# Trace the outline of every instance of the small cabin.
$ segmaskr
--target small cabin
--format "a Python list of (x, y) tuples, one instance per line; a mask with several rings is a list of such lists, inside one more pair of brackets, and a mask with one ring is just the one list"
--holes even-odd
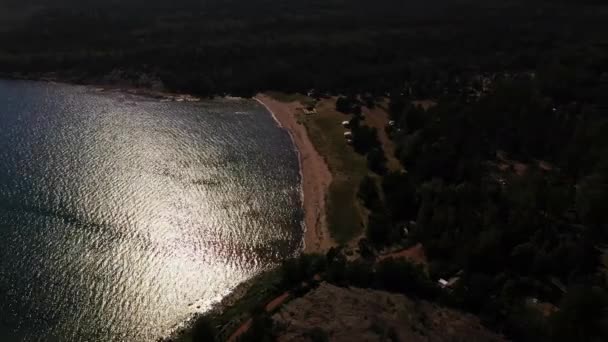
[(303, 108), (303, 113), (306, 115), (312, 115), (317, 113), (316, 109), (314, 108), (310, 108), (310, 107), (308, 108)]
[(443, 289), (450, 289), (452, 288), (459, 282), (460, 278), (459, 276), (456, 276), (452, 277), (448, 280), (441, 278), (438, 281), (438, 285)]
[(349, 128), (350, 126), (350, 121), (342, 121), (342, 123), (341, 123), (344, 128)]
[(352, 132), (348, 131), (346, 132), (344, 132), (344, 137), (347, 139), (352, 139)]

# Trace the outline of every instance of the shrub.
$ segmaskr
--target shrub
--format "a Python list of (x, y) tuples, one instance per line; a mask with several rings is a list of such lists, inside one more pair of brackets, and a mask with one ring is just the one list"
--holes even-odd
[(195, 322), (192, 331), (192, 342), (212, 342), (217, 340), (216, 338), (217, 332), (215, 328), (211, 319), (207, 317), (202, 317)]

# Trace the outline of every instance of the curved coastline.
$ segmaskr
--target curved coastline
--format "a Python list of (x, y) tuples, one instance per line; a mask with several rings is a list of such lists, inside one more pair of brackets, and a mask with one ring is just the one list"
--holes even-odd
[(296, 115), (303, 106), (298, 102), (291, 102), (287, 103), (278, 101), (265, 94), (258, 94), (253, 98), (268, 110), (279, 126), (288, 132), (296, 148), (300, 165), (302, 202), (305, 216), (304, 221), (305, 230), (304, 237), (304, 253), (324, 253), (335, 245), (329, 233), (326, 218), (326, 195), (332, 180), (332, 175), (326, 162), (315, 148), (308, 135), (305, 127), (297, 121)]
[[(306, 127), (298, 121), (297, 115), (304, 106), (298, 102), (281, 102), (265, 94), (258, 94), (253, 99), (264, 107), (271, 115), (279, 127), (287, 131), (296, 149), (299, 164), (301, 201), (304, 211), (304, 219), (303, 254), (326, 253), (335, 244), (329, 232), (326, 219), (326, 198), (332, 179), (332, 175), (324, 158), (319, 153), (310, 139)], [(81, 85), (90, 91), (103, 93), (108, 92), (122, 93), (156, 99), (163, 101), (188, 102), (198, 102), (202, 99), (190, 95), (156, 91), (144, 88), (115, 87), (102, 85), (86, 85)], [(255, 283), (265, 282), (260, 275), (238, 285), (225, 296), (220, 302), (212, 304), (212, 310), (217, 311), (230, 306), (246, 293), (247, 289)], [(162, 341), (179, 340), (179, 337), (187, 335), (200, 313), (195, 313), (184, 320), (167, 329), (157, 340)], [(73, 83), (50, 80), (37, 80), (46, 83), (57, 83), (61, 85), (74, 85)]]
[[(298, 102), (281, 102), (263, 94), (257, 94), (253, 99), (267, 110), (281, 129), (285, 129), (288, 133), (296, 150), (299, 162), (302, 205), (304, 209), (304, 221), (303, 254), (324, 253), (336, 245), (329, 233), (326, 218), (326, 198), (332, 179), (332, 175), (327, 164), (322, 156), (318, 153), (309, 137), (305, 127), (297, 121), (297, 114), (303, 106)], [(237, 286), (230, 294), (214, 305), (210, 312), (218, 313), (233, 305), (245, 296), (251, 287), (257, 284), (263, 288), (268, 286), (268, 275), (274, 272), (261, 274)], [(187, 320), (175, 326), (166, 336), (158, 340), (163, 342), (174, 341), (187, 341), (195, 323), (203, 314), (195, 314)], [(240, 324), (243, 322), (235, 319), (234, 324)], [(237, 326), (230, 325), (231, 329), (236, 329)]]

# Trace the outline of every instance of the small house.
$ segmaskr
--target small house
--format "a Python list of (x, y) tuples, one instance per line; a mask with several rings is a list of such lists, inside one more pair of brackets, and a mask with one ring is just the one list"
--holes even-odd
[(307, 115), (312, 115), (317, 113), (315, 108), (304, 108), (303, 111), (304, 114)]
[(450, 288), (454, 287), (460, 280), (460, 277), (456, 276), (454, 277), (453, 277), (448, 280), (447, 287)]
[(441, 278), (438, 281), (438, 285), (443, 289), (450, 289), (459, 282), (460, 278), (459, 276), (455, 276), (453, 277), (452, 277), (448, 280)]
[(346, 128), (349, 128), (350, 126), (350, 121), (342, 121), (342, 126)]
[(352, 139), (352, 132), (348, 131), (346, 132), (344, 132), (344, 137), (347, 139)]

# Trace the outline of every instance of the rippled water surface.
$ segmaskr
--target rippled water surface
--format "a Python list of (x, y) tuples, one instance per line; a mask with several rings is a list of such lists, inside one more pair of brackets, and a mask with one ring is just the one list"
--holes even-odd
[(278, 128), (269, 112), (251, 100), (216, 100), (197, 103), (165, 102), (117, 93), (97, 93), (91, 88), (30, 82), (0, 81), (0, 296), (0, 341), (153, 341), (196, 311), (203, 311), (240, 283), (300, 248), (302, 236), (298, 164), (293, 146), (286, 132)]

